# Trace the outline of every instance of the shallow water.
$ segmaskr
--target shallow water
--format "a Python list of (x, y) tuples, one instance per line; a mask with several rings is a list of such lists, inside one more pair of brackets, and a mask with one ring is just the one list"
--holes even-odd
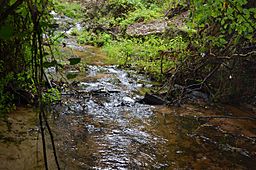
[[(77, 78), (71, 79), (72, 85), (68, 88), (63, 88), (61, 102), (53, 107), (54, 113), (50, 119), (55, 138), (55, 142), (60, 163), (62, 169), (165, 169), (256, 169), (256, 120), (244, 119), (199, 119), (200, 116), (218, 116), (222, 115), (243, 116), (255, 116), (255, 112), (242, 109), (238, 107), (228, 106), (219, 107), (203, 105), (185, 105), (181, 107), (151, 106), (136, 102), (142, 98), (142, 88), (149, 90), (155, 87), (145, 76), (138, 74), (132, 70), (124, 70), (114, 66), (106, 66), (102, 61), (106, 56), (97, 48), (89, 46), (81, 46), (77, 44), (76, 37), (68, 34), (63, 41), (72, 49), (69, 57), (74, 55), (90, 61), (93, 65), (88, 65), (81, 71), (74, 66), (64, 70), (64, 73), (73, 70), (77, 71)], [(13, 123), (8, 129), (5, 122), (0, 121), (0, 162), (0, 169), (43, 169), (42, 150), (38, 135), (36, 112), (28, 108), (19, 108), (9, 116), (8, 121)], [(70, 24), (72, 19), (52, 13), (57, 21), (65, 26), (59, 28), (61, 32), (67, 27), (69, 31), (73, 25), (80, 29), (80, 25)], [(56, 169), (52, 156), (51, 144), (47, 144), (48, 149), (50, 169)], [(71, 49), (64, 49), (62, 54), (66, 54)], [(54, 73), (55, 75), (57, 70), (47, 70)]]
[[(67, 169), (176, 169), (250, 169), (256, 166), (255, 153), (255, 136), (248, 137), (242, 136), (224, 131), (219, 125), (214, 125), (214, 122), (206, 121), (198, 121), (197, 116), (216, 114), (216, 110), (193, 106), (184, 106), (180, 108), (161, 106), (151, 106), (138, 103), (137, 101), (143, 97), (137, 94), (142, 85), (136, 82), (144, 82), (143, 86), (151, 86), (150, 81), (141, 75), (137, 75), (132, 71), (121, 70), (114, 66), (89, 66), (85, 78), (86, 82), (81, 82), (74, 87), (77, 92), (73, 91), (66, 91), (61, 104), (57, 108), (59, 113), (56, 122), (56, 130), (60, 159)], [(245, 122), (256, 123), (252, 121), (244, 120)], [(92, 83), (90, 77), (94, 77)]]
[[(115, 66), (106, 66), (100, 62), (105, 57), (98, 48), (86, 46), (81, 46), (75, 42), (76, 37), (69, 34), (64, 40), (65, 43), (70, 44), (74, 54), (83, 59), (92, 57), (93, 65), (86, 66), (86, 72), (81, 71), (74, 80), (71, 90), (64, 90), (61, 103), (55, 107), (56, 111), (55, 128), (57, 146), (62, 166), (68, 169), (253, 169), (256, 165), (256, 149), (255, 144), (256, 138), (255, 121), (249, 120), (211, 120), (203, 120), (196, 118), (199, 116), (207, 116), (229, 114), (235, 114), (239, 111), (230, 109), (216, 109), (215, 107), (186, 105), (179, 108), (163, 106), (150, 106), (136, 102), (142, 98), (141, 93), (142, 88), (150, 90), (154, 85), (145, 76), (137, 74), (136, 71), (119, 69)], [(62, 23), (67, 22), (59, 17), (58, 21)], [(243, 114), (248, 115), (248, 113), (242, 111)]]

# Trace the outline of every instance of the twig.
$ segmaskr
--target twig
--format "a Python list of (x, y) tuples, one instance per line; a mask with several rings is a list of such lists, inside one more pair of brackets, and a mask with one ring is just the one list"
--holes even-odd
[(204, 79), (202, 82), (195, 84), (190, 85), (185, 88), (188, 89), (196, 86), (200, 86), (201, 87), (197, 90), (201, 90), (205, 82), (218, 70), (219, 66), (218, 64)]
[(238, 13), (239, 14), (240, 14), (243, 19), (255, 30), (256, 29), (252, 24), (252, 22), (249, 22), (249, 21), (244, 15), (233, 3), (233, 2), (230, 1), (232, 0), (227, 0), (231, 5)]
[(256, 55), (256, 51), (252, 51), (250, 52), (249, 52), (245, 54), (233, 54), (232, 56), (246, 57), (252, 55)]
[(256, 117), (252, 117), (240, 116), (239, 117), (235, 116), (226, 116), (222, 115), (224, 116), (201, 116), (197, 117), (198, 121), (200, 119), (240, 119), (249, 120), (256, 121)]
[(250, 51), (250, 52), (243, 54), (232, 54), (231, 57), (226, 56), (222, 56), (215, 58), (218, 59), (224, 59), (229, 60), (233, 58), (234, 57), (247, 57), (252, 55), (256, 55), (256, 51)]

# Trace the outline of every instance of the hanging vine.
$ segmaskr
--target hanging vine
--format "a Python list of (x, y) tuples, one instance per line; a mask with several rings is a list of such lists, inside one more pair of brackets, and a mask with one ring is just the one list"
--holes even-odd
[[(17, 0), (16, 2), (5, 0), (0, 3), (1, 8), (0, 11), (0, 52), (2, 56), (0, 60), (0, 110), (6, 107), (8, 103), (12, 103), (13, 98), (8, 98), (8, 96), (19, 96), (21, 97), (20, 101), (24, 101), (25, 98), (29, 102), (28, 98), (31, 98), (39, 107), (39, 114), (40, 130), (42, 138), (44, 163), (45, 165), (45, 169), (48, 169), (48, 165), (46, 149), (46, 130), (49, 132), (54, 156), (57, 169), (60, 169), (52, 132), (47, 119), (45, 108), (46, 108), (45, 103), (43, 100), (44, 84), (44, 70), (43, 66), (44, 58), (44, 49), (42, 44), (43, 38), (42, 39), (43, 34), (49, 25), (45, 24), (48, 16), (49, 4), (49, 0)], [(11, 94), (12, 91), (16, 94)], [(36, 92), (34, 96), (33, 91)], [(4, 110), (6, 113), (8, 110)]]

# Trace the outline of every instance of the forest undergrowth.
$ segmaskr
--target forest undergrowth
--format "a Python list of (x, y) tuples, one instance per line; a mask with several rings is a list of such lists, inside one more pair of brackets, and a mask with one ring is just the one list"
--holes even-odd
[[(30, 5), (24, 1), (1, 2), (0, 15), (0, 51), (1, 55), (0, 62), (0, 112), (7, 112), (16, 105), (12, 103), (33, 103), (34, 99), (38, 98), (36, 84), (38, 79), (38, 75), (43, 76), (40, 72), (40, 67), (47, 67), (60, 64), (55, 60), (53, 55), (59, 53), (54, 50), (58, 47), (59, 39), (65, 35), (55, 34), (54, 29), (59, 26), (53, 23), (53, 16), (49, 13), (53, 11), (71, 18), (82, 25), (82, 30), (72, 29), (72, 35), (76, 37), (78, 43), (82, 45), (91, 45), (101, 47), (108, 55), (108, 63), (135, 69), (142, 73), (147, 74), (153, 79), (162, 82), (164, 88), (161, 92), (169, 103), (181, 102), (194, 91), (199, 91), (209, 96), (211, 102), (238, 102), (245, 101), (253, 103), (255, 101), (256, 87), (255, 49), (256, 6), (254, 0), (216, 1), (211, 0), (206, 2), (202, 0), (194, 1), (159, 0), (155, 1), (147, 0), (112, 0), (68, 2), (56, 1), (39, 1), (37, 11), (33, 11)], [(45, 33), (51, 38), (42, 44), (38, 43), (42, 37), (36, 38), (35, 21), (40, 26), (40, 37)], [(56, 47), (50, 48), (46, 45), (50, 44)], [(35, 13), (39, 15), (38, 19), (34, 17)], [(53, 56), (52, 62), (47, 61)], [(56, 89), (53, 94), (58, 96)], [(43, 82), (42, 86), (48, 84)]]
[(140, 72), (148, 74), (153, 78), (161, 82), (165, 82), (164, 86), (169, 88), (164, 93), (166, 99), (172, 102), (180, 102), (194, 91), (199, 91), (207, 94), (211, 102), (225, 102), (238, 103), (244, 101), (253, 103), (255, 100), (256, 89), (255, 62), (255, 33), (256, 7), (255, 2), (251, 0), (221, 1), (178, 1), (170, 0), (160, 1), (124, 0), (120, 1), (114, 0), (109, 1), (85, 2), (84, 31), (77, 34), (79, 43), (84, 44), (89, 44), (102, 47), (106, 52), (110, 59), (110, 63), (115, 63), (124, 67), (134, 67)]

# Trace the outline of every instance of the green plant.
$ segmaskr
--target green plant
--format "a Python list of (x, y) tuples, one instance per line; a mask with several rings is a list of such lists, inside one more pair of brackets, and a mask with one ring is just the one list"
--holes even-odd
[(146, 22), (154, 19), (163, 17), (162, 9), (154, 5), (153, 5), (149, 8), (144, 8), (146, 7), (138, 8), (134, 11), (132, 11), (127, 14), (125, 19), (120, 22), (120, 26), (124, 27), (124, 28), (131, 24), (135, 23), (137, 21), (144, 21)]
[(79, 3), (71, 2), (73, 3), (69, 2), (68, 2), (64, 0), (54, 0), (53, 2), (54, 4), (55, 12), (62, 14), (64, 14), (69, 17), (71, 18), (75, 18), (78, 19), (82, 18), (83, 14), (81, 5)]
[(254, 74), (255, 57), (256, 16), (255, 3), (253, 0), (224, 0), (209, 0), (207, 1), (201, 0), (191, 2), (191, 17), (190, 21), (187, 25), (188, 29), (196, 30), (196, 34), (190, 34), (190, 40), (188, 48), (188, 55), (186, 55), (185, 60), (178, 65), (179, 69), (173, 77), (173, 84), (181, 84), (187, 88), (199, 90), (209, 93), (214, 101), (221, 100), (227, 102), (238, 102), (246, 98), (252, 98), (255, 93), (255, 84), (252, 80), (256, 79)]
[(99, 32), (93, 33), (90, 31), (83, 31), (83, 33), (78, 37), (77, 42), (81, 44), (85, 44), (99, 46), (103, 46), (104, 44), (108, 43), (112, 40), (112, 36), (110, 34), (103, 32)]
[(79, 36), (81, 33), (81, 31), (76, 28), (73, 28), (71, 31), (70, 35), (75, 36)]
[(44, 103), (47, 104), (52, 104), (60, 100), (61, 98), (61, 94), (57, 88), (50, 88), (52, 89), (48, 89), (47, 92), (44, 93), (42, 97)]
[(0, 118), (4, 114), (8, 112), (13, 109), (15, 105), (12, 102), (14, 96), (10, 92), (6, 90), (6, 87), (8, 84), (13, 78), (13, 73), (10, 73), (8, 74), (4, 77), (0, 78)]
[[(113, 41), (105, 45), (104, 49), (109, 57), (109, 60), (113, 62), (114, 60), (117, 64), (124, 65), (132, 65), (137, 67), (155, 76), (156, 77), (161, 78), (161, 70), (167, 70), (175, 66), (175, 62), (166, 58), (162, 61), (160, 54), (161, 51), (169, 51), (167, 50), (176, 51), (182, 51), (188, 46), (180, 36), (170, 40), (158, 37), (159, 36), (148, 36), (143, 38), (123, 39), (120, 41)], [(177, 58), (179, 57), (177, 54)]]
[[(212, 30), (211, 26), (215, 26), (215, 30), (211, 32), (214, 34), (218, 33), (218, 35), (208, 35), (209, 39), (207, 42), (209, 46), (209, 42), (214, 46), (220, 47), (224, 47), (228, 42), (230, 35), (236, 35), (237, 39), (245, 38), (251, 41), (255, 32), (256, 24), (256, 8), (243, 8), (247, 5), (247, 0), (236, 0), (232, 1), (228, 0), (224, 1), (220, 0), (215, 1), (211, 0), (206, 3), (202, 0), (200, 0), (194, 3), (193, 19), (191, 23), (189, 23), (190, 26), (195, 27), (199, 29), (207, 29)], [(233, 41), (238, 43), (239, 43), (239, 39), (238, 41)]]

